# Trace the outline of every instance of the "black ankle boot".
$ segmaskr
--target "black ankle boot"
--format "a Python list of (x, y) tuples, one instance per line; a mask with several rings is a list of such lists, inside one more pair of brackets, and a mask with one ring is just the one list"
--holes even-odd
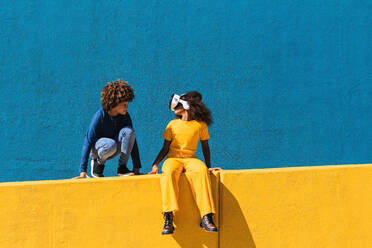
[(203, 216), (200, 226), (206, 230), (204, 231), (212, 232), (216, 232), (218, 231), (217, 228), (214, 223), (212, 218), (212, 214), (210, 214), (212, 213), (208, 214), (204, 216)]
[(164, 226), (162, 231), (162, 235), (173, 234), (174, 229), (173, 222), (173, 213), (171, 212), (165, 212), (164, 215)]

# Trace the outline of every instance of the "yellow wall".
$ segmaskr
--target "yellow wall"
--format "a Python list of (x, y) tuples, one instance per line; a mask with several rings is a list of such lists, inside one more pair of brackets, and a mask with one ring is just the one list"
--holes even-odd
[(220, 196), (221, 205), (220, 222), (220, 247), (279, 248), (347, 248), (363, 248), (372, 247), (372, 165), (352, 165), (350, 166), (329, 166), (313, 167), (234, 171), (228, 171), (221, 173)]
[(185, 177), (181, 177), (181, 192), (180, 205), (183, 209), (176, 214), (176, 230), (174, 236), (164, 236), (160, 235), (163, 224), (159, 182), (159, 176), (141, 176), (122, 178), (113, 178), (32, 182), (0, 183), (0, 248), (21, 248), (35, 247), (39, 248), (84, 247), (114, 248), (149, 247), (180, 247), (189, 248), (208, 247), (289, 248), (294, 247), (299, 248), (316, 247), (339, 248), (348, 247), (357, 248), (372, 247), (372, 165), (351, 165), (349, 166), (332, 166), (254, 170), (225, 171), (212, 175), (213, 186), (218, 213), (215, 218), (220, 230), (219, 234), (207, 233), (200, 229), (198, 212)]
[[(161, 210), (161, 199), (159, 181), (159, 176), (146, 175), (133, 177), (49, 181), (39, 182), (11, 183), (0, 183), (0, 248), (45, 248), (60, 248), (65, 247), (72, 248), (97, 247), (101, 248), (176, 247), (218, 247), (218, 234), (205, 232), (199, 227), (200, 218), (186, 179), (183, 175), (180, 181), (180, 192), (183, 197), (180, 201), (180, 210), (176, 216), (177, 229), (174, 236), (162, 236), (161, 232), (163, 225)], [(218, 176), (212, 175), (212, 181), (216, 203), (218, 203)]]

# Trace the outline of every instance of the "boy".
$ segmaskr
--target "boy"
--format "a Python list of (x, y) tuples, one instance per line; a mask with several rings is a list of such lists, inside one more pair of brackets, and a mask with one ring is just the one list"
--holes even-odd
[[(101, 108), (97, 111), (93, 117), (88, 130), (85, 136), (82, 152), (80, 166), (80, 174), (77, 178), (82, 178), (89, 177), (87, 174), (87, 167), (88, 157), (91, 157), (91, 173), (92, 177), (104, 177), (103, 173), (106, 160), (111, 159), (120, 154), (117, 172), (118, 176), (138, 175), (141, 165), (137, 143), (130, 116), (127, 111), (128, 105), (134, 98), (134, 90), (128, 83), (119, 79), (112, 82), (107, 83), (101, 93)], [(132, 156), (133, 168), (133, 172), (126, 167), (130, 155)]]

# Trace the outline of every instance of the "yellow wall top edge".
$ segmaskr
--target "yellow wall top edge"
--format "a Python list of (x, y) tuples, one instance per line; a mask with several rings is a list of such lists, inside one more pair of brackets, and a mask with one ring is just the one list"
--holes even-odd
[[(0, 187), (11, 186), (41, 185), (44, 184), (64, 184), (79, 183), (94, 182), (92, 181), (101, 182), (127, 180), (141, 180), (153, 178), (159, 178), (161, 175), (139, 175), (141, 176), (119, 177), (91, 178), (85, 179), (68, 179), (54, 180), (32, 181), (8, 182), (4, 182), (0, 183)], [(346, 165), (326, 165), (312, 166), (290, 167), (274, 168), (254, 169), (232, 170), (225, 170), (218, 172), (212, 172), (217, 176), (219, 173), (224, 174), (249, 173), (269, 173), (294, 171), (317, 170), (326, 170), (340, 168), (338, 169), (345, 168), (368, 167), (372, 168), (372, 164), (350, 164)]]
[(346, 165), (328, 165), (308, 166), (284, 167), (278, 168), (271, 168), (255, 169), (235, 170), (224, 170), (220, 173), (225, 174), (230, 174), (243, 173), (241, 172), (248, 173), (263, 173), (284, 172), (296, 171), (317, 170), (323, 170), (348, 168), (367, 167), (371, 167), (372, 169), (372, 164), (348, 164)]
[(31, 185), (52, 184), (67, 184), (76, 183), (97, 182), (117, 181), (126, 180), (140, 180), (153, 178), (157, 178), (161, 175), (139, 175), (139, 176), (117, 177), (92, 178), (78, 179), (69, 179), (53, 180), (31, 181), (10, 182), (6, 182), (0, 183), (0, 187), (5, 186), (18, 186)]
[[(76, 183), (97, 182), (110, 181), (131, 180), (141, 180), (153, 178), (159, 178), (161, 174), (155, 175), (146, 174), (137, 176), (119, 177), (112, 177), (96, 178), (74, 179), (68, 179), (52, 180), (30, 181), (7, 182), (0, 182), (0, 187), (11, 186), (18, 186), (33, 185), (54, 184), (65, 184)], [(217, 176), (221, 172), (217, 171), (212, 172)]]

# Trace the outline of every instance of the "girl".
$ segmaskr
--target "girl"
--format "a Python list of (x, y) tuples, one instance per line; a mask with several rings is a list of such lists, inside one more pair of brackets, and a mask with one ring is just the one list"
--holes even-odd
[[(217, 232), (217, 228), (213, 222), (212, 216), (215, 212), (214, 202), (213, 202), (210, 179), (208, 171), (221, 170), (221, 168), (211, 168), (210, 157), (210, 151), (208, 143), (209, 136), (208, 127), (212, 122), (211, 113), (207, 107), (201, 102), (203, 96), (198, 92), (192, 91), (180, 96), (173, 94), (170, 104), (170, 109), (175, 112), (175, 120), (170, 121), (163, 134), (165, 140), (162, 148), (155, 160), (150, 174), (157, 174), (159, 170), (158, 165), (163, 159), (168, 154), (162, 168), (161, 186), (164, 218), (164, 227), (162, 233), (163, 235), (172, 234), (174, 230), (173, 221), (173, 213), (179, 209), (177, 200), (179, 191), (178, 184), (181, 173), (184, 172), (192, 188), (193, 195), (199, 209), (202, 218), (200, 226), (210, 232)], [(197, 159), (195, 154), (199, 139), (200, 139), (205, 160), (205, 165), (201, 160)]]

